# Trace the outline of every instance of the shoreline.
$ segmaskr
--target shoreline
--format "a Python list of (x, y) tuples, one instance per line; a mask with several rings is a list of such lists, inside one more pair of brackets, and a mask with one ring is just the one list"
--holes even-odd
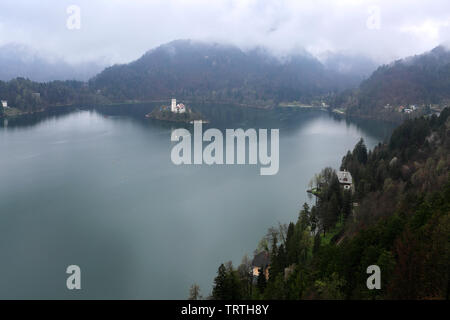
[[(264, 106), (260, 106), (220, 101), (208, 101), (204, 100), (193, 103), (208, 104), (210, 103), (218, 105), (228, 104), (237, 107), (264, 110), (300, 110), (298, 111), (307, 110), (318, 110), (328, 112), (340, 117), (355, 119), (381, 121), (394, 124), (401, 124), (406, 119), (404, 118), (399, 121), (399, 119), (387, 118), (385, 114), (380, 114), (380, 116), (366, 115), (348, 113), (342, 110), (330, 109), (324, 109), (323, 107), (315, 106), (308, 107)], [(163, 99), (156, 99), (158, 100), (134, 101), (130, 101), (105, 104), (92, 104), (82, 105), (78, 104), (62, 105), (54, 105), (45, 107), (35, 111), (20, 111), (19, 109), (13, 108), (15, 110), (19, 111), (13, 115), (1, 114), (0, 119), (17, 119), (28, 116), (40, 114), (53, 111), (59, 111), (64, 108), (95, 109), (101, 107), (117, 107), (131, 105), (141, 105), (164, 102), (167, 100)], [(151, 112), (144, 115), (146, 119), (155, 119), (153, 120), (181, 123), (189, 123), (195, 119), (167, 119), (156, 117), (150, 117)], [(207, 119), (197, 119), (199, 120), (208, 121)], [(191, 103), (188, 99), (186, 102)]]

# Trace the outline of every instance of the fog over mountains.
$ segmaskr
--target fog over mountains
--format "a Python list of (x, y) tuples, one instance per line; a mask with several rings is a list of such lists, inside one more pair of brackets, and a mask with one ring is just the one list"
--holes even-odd
[[(19, 46), (7, 46), (0, 50), (0, 74), (3, 79), (23, 77), (40, 82), (53, 80), (80, 79), (86, 82), (55, 82), (43, 86), (37, 82), (16, 81), (0, 84), (2, 95), (20, 109), (32, 110), (50, 105), (77, 103), (100, 103), (159, 100), (174, 97), (187, 100), (223, 102), (262, 107), (273, 107), (283, 102), (294, 102), (317, 105), (323, 102), (357, 114), (366, 115), (382, 113), (386, 104), (393, 106), (413, 104), (419, 105), (440, 104), (447, 105), (450, 101), (450, 51), (442, 45), (423, 54), (405, 58), (377, 68), (375, 63), (363, 56), (332, 53), (316, 57), (303, 50), (297, 53), (283, 56), (274, 54), (268, 49), (260, 47), (244, 50), (236, 46), (216, 43), (190, 40), (176, 40), (150, 50), (133, 62), (103, 68), (97, 63), (70, 65), (59, 59), (52, 60)], [(34, 108), (32, 92), (41, 92), (41, 98)]]
[[(301, 1), (295, 0), (278, 1), (256, 0), (182, 0), (160, 1), (125, 0), (86, 0), (68, 1), (42, 0), (38, 1), (20, 0), (0, 0), (0, 45), (13, 42), (22, 43), (43, 52), (56, 52), (68, 61), (90, 61), (98, 57), (107, 57), (112, 63), (127, 63), (138, 58), (148, 50), (177, 39), (192, 39), (233, 44), (245, 49), (257, 46), (265, 46), (281, 54), (296, 53), (300, 47), (317, 56), (328, 51), (367, 56), (382, 64), (404, 57), (422, 53), (440, 44), (450, 43), (450, 2), (446, 0), (433, 0), (432, 6), (427, 0), (378, 0), (374, 1), (342, 0)], [(66, 23), (72, 15), (66, 11), (71, 4), (80, 7), (80, 29), (69, 30)]]
[(45, 82), (55, 80), (74, 80), (85, 81), (102, 71), (106, 66), (105, 62), (95, 61), (84, 63), (70, 64), (64, 61), (64, 59), (54, 56), (50, 57), (33, 49), (33, 48), (20, 44), (12, 43), (0, 46), (0, 80), (7, 81), (19, 77), (27, 78), (34, 81)]
[(351, 76), (356, 80), (362, 80), (369, 77), (378, 67), (379, 65), (374, 61), (368, 57), (362, 55), (348, 54), (342, 53), (328, 52), (323, 54), (318, 57), (327, 69)]
[(370, 73), (367, 69), (375, 69), (374, 64), (361, 64), (359, 59), (354, 64), (351, 58), (330, 55), (323, 65), (318, 59), (304, 51), (300, 53), (287, 56), (276, 56), (266, 49), (258, 47), (245, 51), (235, 46), (188, 40), (177, 40), (150, 50), (139, 59), (131, 63), (109, 67), (92, 79), (89, 85), (112, 100), (149, 99), (167, 97), (175, 95), (185, 98), (201, 97), (206, 99), (223, 100), (230, 100), (246, 103), (252, 101), (269, 102), (301, 100), (306, 102), (318, 96), (340, 91), (358, 86), (361, 80)]
[[(242, 50), (235, 46), (188, 40), (177, 40), (157, 47), (148, 51), (138, 61), (130, 62), (130, 66), (142, 64), (151, 60), (148, 56), (161, 54), (161, 50), (166, 50), (170, 54), (179, 53), (178, 59), (184, 59), (188, 51), (192, 54), (206, 55), (211, 54), (213, 58), (219, 58), (215, 63), (220, 63), (220, 58), (230, 55), (227, 59), (235, 59), (244, 54), (264, 56), (267, 63), (271, 62), (276, 64), (289, 66), (289, 63), (302, 57), (317, 67), (321, 63), (324, 70), (343, 75), (346, 79), (344, 87), (355, 86), (362, 80), (367, 77), (376, 69), (377, 65), (374, 61), (364, 56), (348, 55), (341, 53), (328, 52), (316, 58), (303, 50), (297, 54), (278, 56), (270, 52), (266, 48), (258, 47), (248, 50)], [(86, 81), (100, 73), (109, 66), (107, 62), (100, 60), (74, 64), (66, 62), (63, 58), (44, 54), (26, 45), (11, 43), (0, 47), (0, 80), (7, 81), (19, 77), (27, 78), (34, 81), (45, 82), (56, 80), (73, 80)], [(182, 60), (176, 64), (184, 64)], [(237, 60), (232, 63), (240, 64)], [(214, 47), (215, 53), (211, 52)], [(216, 71), (221, 68), (216, 67)]]
[(406, 105), (437, 104), (448, 105), (450, 102), (450, 52), (445, 46), (438, 46), (430, 51), (422, 54), (409, 57), (395, 61), (387, 65), (380, 66), (368, 79), (362, 82), (357, 92), (353, 93), (350, 99), (346, 97), (347, 101), (342, 103), (348, 107), (356, 107), (361, 111), (366, 113), (378, 111), (388, 104), (392, 106)]

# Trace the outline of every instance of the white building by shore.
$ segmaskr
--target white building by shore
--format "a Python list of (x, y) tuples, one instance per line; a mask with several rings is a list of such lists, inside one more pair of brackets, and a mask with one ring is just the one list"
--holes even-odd
[(8, 108), (8, 104), (6, 100), (1, 100), (1, 104), (3, 108)]

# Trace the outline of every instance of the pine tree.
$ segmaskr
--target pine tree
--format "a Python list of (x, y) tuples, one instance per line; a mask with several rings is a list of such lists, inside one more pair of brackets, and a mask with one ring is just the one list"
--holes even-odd
[(267, 284), (265, 274), (265, 269), (263, 268), (259, 268), (259, 272), (257, 280), (257, 287), (260, 293), (263, 294)]
[(347, 219), (350, 215), (352, 211), (352, 196), (350, 191), (344, 191), (343, 198), (343, 208), (342, 208), (344, 219)]
[(297, 254), (296, 242), (295, 227), (293, 223), (291, 222), (288, 227), (288, 230), (286, 239), (286, 243), (287, 259), (289, 264), (295, 263), (298, 259)]
[(310, 216), (311, 228), (312, 233), (315, 233), (318, 227), (318, 221), (317, 210), (315, 206), (313, 206), (311, 210)]
[(223, 300), (227, 299), (228, 294), (227, 293), (227, 273), (224, 264), (221, 264), (218, 269), (218, 274), (216, 278), (214, 280), (214, 285), (212, 295), (214, 299), (219, 300)]
[(299, 215), (299, 221), (301, 230), (304, 230), (311, 225), (310, 215), (310, 211), (309, 206), (307, 203), (304, 203), (303, 208), (300, 212)]
[(362, 164), (366, 164), (368, 158), (367, 149), (367, 148), (362, 137), (355, 147), (353, 153), (355, 157), (356, 155), (357, 160)]

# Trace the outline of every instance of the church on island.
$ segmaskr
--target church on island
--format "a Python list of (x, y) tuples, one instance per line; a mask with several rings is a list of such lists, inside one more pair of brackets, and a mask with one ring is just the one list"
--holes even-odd
[(171, 102), (171, 112), (174, 113), (184, 113), (186, 112), (186, 108), (184, 104), (181, 103), (179, 104), (176, 103), (176, 99), (172, 99)]
[(158, 108), (154, 108), (151, 112), (145, 115), (146, 118), (154, 119), (163, 121), (178, 122), (192, 123), (195, 121), (200, 121), (203, 123), (207, 123), (208, 121), (204, 119), (202, 115), (198, 112), (194, 112), (190, 107), (186, 106), (182, 103), (177, 103), (177, 99), (173, 98), (171, 100), (171, 104), (167, 105), (163, 105)]

